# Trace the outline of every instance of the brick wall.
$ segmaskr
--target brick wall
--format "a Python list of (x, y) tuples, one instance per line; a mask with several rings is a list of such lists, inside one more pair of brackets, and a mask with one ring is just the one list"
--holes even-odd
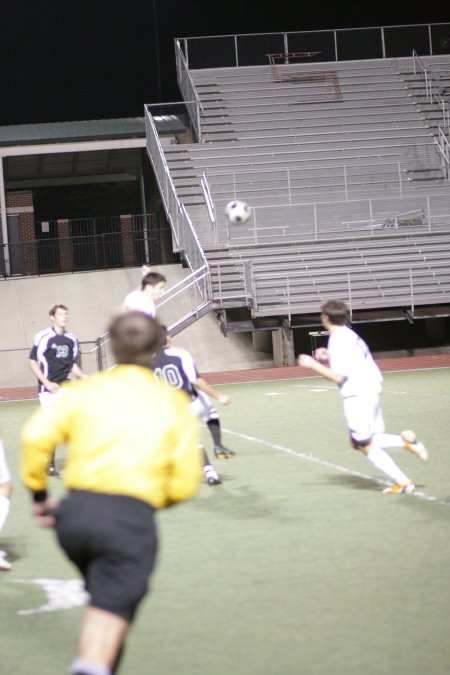
[(7, 211), (10, 213), (16, 213), (15, 208), (20, 209), (24, 207), (31, 207), (34, 211), (33, 202), (33, 198), (32, 191), (26, 190), (27, 191), (9, 192), (6, 193), (6, 201)]
[(133, 234), (132, 230), (133, 226), (133, 220), (131, 215), (121, 215), (120, 220), (122, 244), (123, 264), (125, 266), (133, 266), (135, 263), (134, 253)]
[(37, 247), (35, 241), (36, 238), (34, 216), (33, 195), (31, 190), (24, 191), (8, 192), (6, 194), (7, 214), (17, 214), (19, 217), (19, 238), (23, 243), (23, 274), (36, 274), (39, 272)]

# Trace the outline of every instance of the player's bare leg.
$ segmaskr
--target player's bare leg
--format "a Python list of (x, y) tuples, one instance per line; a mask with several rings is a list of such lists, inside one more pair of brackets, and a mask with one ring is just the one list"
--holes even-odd
[(395, 484), (384, 491), (387, 492), (396, 493), (407, 492), (412, 492), (415, 488), (413, 483), (401, 470), (387, 452), (380, 447), (371, 442), (360, 442), (352, 440), (353, 447), (363, 452), (368, 460), (380, 471), (390, 478)]
[(70, 671), (72, 675), (110, 675), (117, 661), (130, 625), (128, 621), (117, 615), (95, 607), (88, 607), (80, 634), (80, 654), (78, 659), (73, 663)]
[(389, 448), (403, 448), (415, 455), (420, 459), (424, 461), (428, 460), (428, 452), (424, 444), (418, 440), (415, 432), (411, 430), (404, 430), (400, 434), (382, 433), (378, 433), (374, 435), (373, 439), (376, 444), (384, 449)]
[[(12, 481), (6, 481), (0, 484), (0, 531), (1, 531), (8, 517), (10, 509), (10, 504), (12, 493)], [(12, 569), (11, 563), (6, 559), (7, 555), (5, 551), (0, 550), (0, 571), (8, 571)]]

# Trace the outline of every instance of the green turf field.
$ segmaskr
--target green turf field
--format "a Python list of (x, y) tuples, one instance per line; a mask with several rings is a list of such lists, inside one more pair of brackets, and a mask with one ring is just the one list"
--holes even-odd
[[(221, 409), (225, 443), (237, 451), (235, 459), (214, 462), (224, 481), (222, 486), (202, 486), (197, 500), (160, 514), (161, 550), (151, 595), (146, 599), (130, 637), (120, 675), (449, 675), (450, 661), (450, 369), (386, 374), (383, 404), (387, 430), (394, 432), (413, 427), (428, 446), (431, 459), (425, 464), (404, 451), (395, 449), (391, 454), (418, 485), (415, 495), (383, 495), (384, 478), (360, 455), (349, 448), (339, 393), (327, 381), (315, 378), (223, 386), (232, 397), (231, 406)], [(0, 673), (19, 675), (62, 675), (75, 654), (83, 607), (27, 613), (46, 604), (47, 596), (38, 578), (53, 584), (78, 578), (53, 541), (53, 533), (36, 528), (30, 518), (30, 502), (17, 477), (18, 429), (37, 403), (25, 402), (0, 404), (0, 422), (16, 484), (11, 515), (0, 537), (0, 548), (7, 548), (15, 569), (0, 576)], [(77, 598), (63, 584), (56, 596), (58, 600)], [(62, 492), (61, 480), (51, 479), (53, 493)]]

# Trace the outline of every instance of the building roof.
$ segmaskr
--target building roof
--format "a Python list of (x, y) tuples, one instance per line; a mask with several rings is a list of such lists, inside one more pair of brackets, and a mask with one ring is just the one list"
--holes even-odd
[[(3, 163), (5, 188), (9, 190), (27, 189), (45, 186), (95, 182), (137, 180), (141, 173), (141, 152), (146, 144), (145, 117), (129, 118), (0, 126), (0, 154)], [(174, 135), (186, 131), (186, 125), (182, 117), (174, 115), (161, 115), (153, 118), (160, 136)]]
[(78, 141), (136, 137), (145, 136), (145, 130), (144, 117), (140, 118), (133, 118), (98, 120), (17, 125), (0, 126), (0, 146), (13, 145), (24, 145), (46, 143), (56, 143)]
[[(145, 124), (144, 117), (126, 118), (47, 123), (0, 126), (0, 147), (15, 145), (23, 145), (72, 142), (77, 141), (86, 141), (145, 137)], [(154, 119), (158, 132), (164, 134), (171, 134), (183, 132), (186, 124), (177, 116), (173, 115), (156, 116)]]

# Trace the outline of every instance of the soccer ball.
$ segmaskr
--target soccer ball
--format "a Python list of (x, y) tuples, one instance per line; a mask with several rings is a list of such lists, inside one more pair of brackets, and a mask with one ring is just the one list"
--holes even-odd
[(252, 213), (252, 209), (246, 202), (239, 200), (233, 200), (228, 203), (225, 208), (225, 213), (230, 223), (235, 224), (242, 224), (248, 221)]

